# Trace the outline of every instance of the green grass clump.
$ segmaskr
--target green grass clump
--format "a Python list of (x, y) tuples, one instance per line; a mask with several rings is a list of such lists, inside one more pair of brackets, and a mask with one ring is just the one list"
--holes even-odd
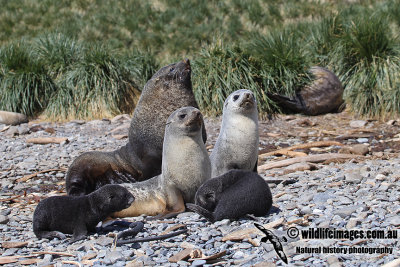
[(252, 59), (249, 54), (244, 52), (239, 46), (225, 46), (220, 40), (203, 49), (200, 54), (193, 63), (194, 69), (193, 79), (195, 96), (200, 108), (210, 114), (221, 114), (224, 101), (229, 94), (240, 89), (247, 89), (254, 92), (258, 101), (260, 110), (264, 110), (271, 111), (270, 101), (262, 101), (267, 99), (261, 87), (261, 77), (258, 76), (256, 66), (257, 62)]
[(112, 52), (105, 47), (97, 45), (93, 47), (85, 47), (81, 52), (81, 60), (72, 65), (58, 77), (56, 81), (59, 88), (51, 97), (45, 113), (50, 117), (65, 119), (76, 118), (84, 119), (108, 117), (123, 113), (129, 113), (133, 111), (135, 100), (137, 97), (138, 88), (132, 79), (132, 73)]
[(248, 51), (261, 63), (258, 70), (262, 77), (263, 89), (268, 92), (280, 94), (288, 96), (292, 96), (306, 84), (311, 81), (307, 73), (310, 66), (310, 62), (306, 56), (303, 41), (300, 36), (302, 34), (299, 27), (287, 28), (281, 30), (275, 30), (264, 36), (258, 35), (254, 36), (248, 47)]
[(332, 55), (332, 59), (336, 61), (339, 76), (345, 87), (345, 98), (350, 107), (353, 112), (359, 115), (364, 115), (375, 117), (383, 117), (387, 113), (391, 113), (394, 111), (392, 107), (397, 105), (398, 99), (392, 99), (388, 96), (396, 95), (400, 89), (397, 82), (399, 77), (400, 58), (399, 57), (400, 53), (398, 39), (391, 34), (389, 23), (386, 18), (375, 13), (366, 13), (348, 22), (345, 26), (345, 32), (339, 42), (336, 50)]
[(22, 43), (14, 43), (7, 46), (3, 46), (0, 51), (1, 72), (0, 77), (0, 109), (10, 111), (23, 113), (29, 116), (35, 115), (41, 112), (45, 108), (51, 94), (56, 90), (56, 86), (51, 78), (47, 73), (45, 64), (33, 56), (29, 47)]
[(311, 81), (307, 71), (310, 66), (304, 53), (302, 44), (296, 38), (297, 34), (295, 29), (292, 31), (275, 31), (265, 36), (258, 35), (254, 35), (252, 39), (248, 45), (242, 47), (238, 46), (225, 46), (220, 40), (203, 49), (200, 55), (195, 61), (194, 85), (196, 89), (195, 94), (200, 107), (212, 114), (217, 114), (221, 113), (224, 101), (229, 94), (238, 89), (248, 89), (254, 92), (259, 104), (258, 107), (260, 112), (265, 113), (275, 113), (278, 109), (274, 102), (268, 98), (267, 93), (273, 93), (291, 96), (298, 90)]

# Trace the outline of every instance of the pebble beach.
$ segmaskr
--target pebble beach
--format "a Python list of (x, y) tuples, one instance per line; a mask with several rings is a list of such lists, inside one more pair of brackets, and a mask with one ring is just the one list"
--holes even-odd
[[(163, 220), (147, 221), (146, 217), (124, 218), (129, 221), (144, 221), (144, 229), (136, 238), (159, 235), (174, 229), (181, 224), (186, 225), (188, 233), (165, 240), (114, 246), (114, 233), (89, 235), (87, 239), (70, 244), (67, 240), (38, 240), (32, 230), (33, 211), (40, 200), (49, 196), (65, 194), (65, 177), (67, 168), (76, 157), (87, 151), (111, 151), (126, 144), (130, 120), (127, 114), (110, 119), (56, 123), (37, 120), (17, 126), (0, 125), (0, 229), (1, 249), (0, 264), (7, 266), (234, 266), (281, 266), (285, 264), (276, 253), (272, 244), (260, 241), (265, 235), (254, 227), (255, 221), (265, 225), (280, 241), (290, 266), (379, 266), (389, 263), (394, 264), (400, 257), (400, 120), (381, 121), (356, 118), (345, 112), (312, 117), (297, 115), (280, 115), (270, 120), (260, 118), (260, 130), (259, 173), (269, 182), (274, 202), (270, 214), (264, 217), (244, 218), (237, 221), (224, 220), (212, 223), (192, 212), (183, 212), (176, 217)], [(301, 144), (331, 140), (335, 145), (292, 150), (306, 157), (314, 155), (355, 155), (347, 158), (333, 157), (326, 160), (301, 161), (285, 166), (271, 168), (269, 164), (297, 157), (271, 152)], [(208, 134), (207, 149), (211, 151), (218, 136), (221, 119), (206, 117), (205, 122)], [(37, 144), (31, 139), (52, 137), (57, 139), (57, 143)], [(359, 236), (320, 236), (328, 231), (355, 234)], [(313, 229), (323, 229), (317, 235)], [(303, 235), (313, 233), (313, 237)]]

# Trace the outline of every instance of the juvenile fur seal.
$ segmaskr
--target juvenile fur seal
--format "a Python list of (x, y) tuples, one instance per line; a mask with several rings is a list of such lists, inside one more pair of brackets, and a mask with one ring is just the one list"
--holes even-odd
[(212, 165), (212, 177), (219, 176), (231, 169), (236, 169), (253, 170), (257, 173), (257, 167), (259, 140), (258, 125), (258, 113), (256, 100), (253, 93), (248, 90), (242, 89), (236, 91), (229, 95), (224, 104), (222, 122), (220, 133), (210, 157)]
[(218, 221), (224, 219), (237, 219), (251, 213), (256, 216), (263, 216), (268, 213), (272, 205), (272, 195), (269, 187), (266, 181), (260, 176), (252, 171), (238, 170), (232, 170), (220, 176), (211, 179), (205, 182), (198, 190), (195, 197), (195, 204), (187, 204), (188, 209), (192, 210), (203, 216), (208, 220), (212, 222)]
[[(129, 133), (129, 142), (119, 149), (112, 152), (101, 152), (95, 151), (84, 153), (75, 159), (68, 170), (66, 178), (66, 187), (68, 195), (82, 195), (87, 194), (106, 184), (127, 183), (146, 180), (161, 173), (162, 150), (165, 126), (165, 122), (170, 114), (177, 109), (184, 106), (197, 106), (192, 90), (191, 77), (191, 69), (189, 60), (185, 60), (166, 66), (160, 69), (145, 85), (131, 121)], [(206, 141), (206, 135), (205, 128), (203, 128), (203, 140)]]
[(313, 80), (311, 84), (306, 86), (296, 93), (296, 95), (292, 98), (280, 95), (267, 93), (267, 95), (279, 105), (284, 110), (286, 109), (298, 113), (302, 113), (306, 115), (316, 115), (339, 111), (343, 106), (343, 92), (344, 90), (340, 81), (336, 75), (327, 69), (318, 66), (314, 66), (308, 71), (313, 75)]
[(194, 202), (194, 198), (197, 190), (200, 185), (211, 177), (211, 165), (209, 157), (202, 138), (203, 119), (199, 110), (193, 107), (185, 107), (177, 110), (171, 114), (167, 121), (163, 146), (162, 174), (145, 181), (136, 183), (122, 184), (135, 196), (135, 202), (127, 209), (121, 211), (114, 214), (115, 217), (129, 217), (143, 215), (156, 215), (163, 216), (168, 214), (181, 212), (185, 210), (185, 202)]
[(119, 185), (106, 185), (86, 196), (55, 196), (42, 200), (36, 207), (33, 217), (33, 231), (38, 238), (65, 238), (65, 234), (73, 234), (71, 243), (85, 238), (88, 232), (95, 232), (95, 228), (98, 223), (105, 219), (113, 213), (128, 207), (134, 202), (134, 197), (127, 189)]

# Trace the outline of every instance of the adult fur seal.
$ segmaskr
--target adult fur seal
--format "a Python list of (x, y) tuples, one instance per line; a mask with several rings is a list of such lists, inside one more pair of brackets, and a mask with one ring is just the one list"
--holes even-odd
[(87, 232), (95, 232), (95, 227), (97, 223), (103, 220), (114, 212), (121, 210), (130, 206), (134, 200), (133, 195), (125, 188), (119, 185), (106, 185), (85, 196), (58, 196), (50, 197), (41, 201), (36, 208), (33, 217), (33, 231), (38, 238), (65, 238), (65, 234), (73, 234), (71, 242), (86, 238)]
[(195, 197), (195, 204), (187, 204), (188, 209), (192, 210), (203, 216), (208, 220), (212, 222), (224, 219), (237, 219), (248, 214), (253, 214), (256, 216), (263, 216), (268, 213), (272, 205), (272, 197), (270, 189), (266, 181), (260, 176), (252, 171), (238, 170), (232, 170), (220, 176), (211, 179), (205, 182), (198, 190)]
[(257, 173), (258, 148), (259, 144), (258, 121), (258, 117), (257, 104), (253, 93), (248, 90), (242, 89), (236, 91), (229, 95), (224, 104), (222, 122), (220, 133), (210, 157), (212, 165), (212, 178), (221, 175), (231, 169), (236, 169), (253, 170)]
[(276, 101), (279, 106), (284, 110), (286, 109), (298, 113), (302, 113), (306, 115), (316, 115), (339, 111), (343, 106), (343, 92), (344, 90), (341, 83), (336, 75), (327, 69), (318, 66), (314, 66), (309, 71), (312, 75), (314, 77), (312, 83), (298, 91), (293, 98), (275, 94), (267, 94), (272, 100)]
[[(129, 142), (118, 150), (111, 152), (100, 152), (96, 151), (84, 153), (75, 159), (68, 170), (66, 178), (66, 187), (68, 195), (82, 195), (87, 194), (106, 184), (126, 183), (146, 180), (161, 173), (162, 150), (165, 126), (165, 122), (170, 114), (177, 109), (184, 106), (197, 106), (192, 90), (191, 79), (191, 69), (189, 60), (182, 61), (163, 67), (147, 82), (143, 90), (131, 121), (129, 133)], [(206, 141), (206, 135), (205, 128), (203, 128), (203, 140)]]
[(185, 210), (184, 202), (194, 202), (194, 198), (198, 188), (204, 182), (211, 177), (211, 163), (206, 149), (202, 139), (203, 120), (200, 111), (193, 107), (184, 107), (173, 112), (167, 120), (163, 148), (162, 174), (142, 182), (127, 184), (122, 184), (135, 196), (135, 202), (127, 209), (121, 211), (114, 214), (115, 217), (127, 217), (138, 216), (142, 214), (163, 216), (168, 214), (181, 212)]

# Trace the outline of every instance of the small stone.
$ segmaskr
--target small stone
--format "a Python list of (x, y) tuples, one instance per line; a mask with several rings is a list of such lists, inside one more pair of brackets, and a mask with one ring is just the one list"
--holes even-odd
[(324, 193), (319, 193), (317, 194), (313, 197), (313, 201), (316, 203), (324, 203), (329, 199), (334, 199), (335, 197), (335, 196), (330, 194)]
[(365, 155), (369, 153), (369, 149), (367, 145), (363, 144), (357, 144), (353, 146), (352, 146), (350, 150), (350, 151), (352, 154), (361, 155)]
[(29, 131), (30, 131), (27, 123), (25, 123), (18, 126), (18, 134), (20, 135), (24, 135), (29, 133)]
[(10, 221), (9, 220), (8, 216), (4, 215), (0, 215), (0, 224), (6, 224)]
[(117, 251), (113, 251), (109, 252), (106, 256), (107, 260), (108, 258), (112, 264), (113, 264), (118, 261), (123, 260), (125, 259), (124, 255), (121, 252)]
[(5, 136), (9, 137), (13, 137), (17, 135), (18, 135), (19, 131), (18, 132), (18, 127), (16, 126), (12, 126), (5, 132)]
[(363, 178), (359, 172), (356, 172), (352, 171), (345, 174), (345, 181), (348, 183), (356, 184), (361, 182)]
[(359, 222), (359, 220), (355, 218), (351, 218), (348, 222), (346, 226), (347, 229), (352, 229), (356, 227)]
[(377, 174), (379, 175), (376, 175), (375, 179), (381, 181), (388, 179), (386, 178), (388, 177), (382, 174)]
[(333, 214), (338, 215), (343, 218), (344, 218), (353, 214), (359, 207), (360, 206), (349, 206), (347, 207), (338, 207), (338, 209), (333, 212)]
[(395, 226), (399, 226), (400, 224), (400, 217), (398, 216), (392, 216), (394, 217), (387, 218), (385, 219), (385, 223), (387, 223), (389, 225)]
[(239, 251), (235, 252), (233, 256), (231, 257), (235, 259), (240, 259), (244, 257), (244, 253), (242, 251)]
[(358, 137), (357, 142), (361, 144), (366, 143), (368, 143), (369, 139), (367, 138), (359, 138)]
[(351, 125), (349, 126), (353, 128), (357, 128), (364, 127), (367, 123), (367, 121), (361, 120), (352, 120), (354, 121), (350, 121), (349, 125)]
[(204, 266), (202, 265), (206, 264), (206, 260), (195, 260), (193, 261), (191, 266)]

